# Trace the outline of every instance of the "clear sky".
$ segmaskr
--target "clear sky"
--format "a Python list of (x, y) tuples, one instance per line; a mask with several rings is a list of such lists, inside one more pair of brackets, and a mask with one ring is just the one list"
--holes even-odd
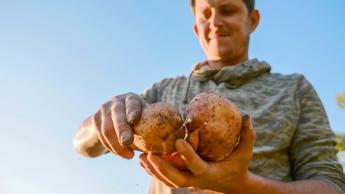
[[(131, 91), (138, 93), (161, 79), (189, 73), (193, 64), (205, 58), (192, 31), (193, 20), (187, 0), (173, 0), (167, 1), (151, 0), (147, 1), (137, 0), (118, 1), (114, 0), (73, 0), (0, 0), (0, 161), (0, 194), (127, 194), (146, 193), (149, 186), (150, 178), (139, 166), (138, 158), (129, 161), (109, 155), (94, 159), (87, 159), (77, 155), (72, 146), (72, 138), (83, 119), (97, 110), (101, 104), (115, 95)], [(333, 131), (345, 134), (345, 110), (338, 108), (335, 101), (336, 94), (345, 92), (345, 43), (344, 0), (283, 0), (269, 1), (257, 0), (257, 6), (261, 11), (261, 24), (251, 39), (250, 56), (269, 62), (272, 67), (272, 72), (303, 74), (311, 81), (325, 106)]]

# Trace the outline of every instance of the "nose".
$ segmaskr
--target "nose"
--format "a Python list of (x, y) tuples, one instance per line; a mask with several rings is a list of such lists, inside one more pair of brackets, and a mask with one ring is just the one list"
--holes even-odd
[(211, 16), (209, 20), (210, 22), (210, 27), (218, 27), (222, 25), (222, 17), (220, 13), (219, 13), (215, 10), (213, 10)]

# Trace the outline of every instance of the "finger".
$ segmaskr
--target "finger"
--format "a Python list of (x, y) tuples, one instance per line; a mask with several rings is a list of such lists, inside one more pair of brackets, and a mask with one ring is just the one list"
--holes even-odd
[(155, 174), (157, 174), (165, 180), (169, 182), (175, 186), (176, 187), (184, 187), (193, 186), (192, 184), (194, 179), (190, 173), (182, 171), (180, 171), (176, 168), (171, 165), (166, 161), (160, 157), (154, 154), (150, 153), (149, 153), (147, 158), (150, 163), (155, 171)]
[(149, 162), (147, 158), (147, 153), (146, 155), (145, 153), (140, 155), (140, 162), (142, 166), (148, 173), (149, 174), (159, 180), (166, 184), (166, 185), (170, 187), (174, 187), (174, 185), (158, 173), (157, 172), (152, 166), (150, 162)]
[(167, 162), (180, 170), (188, 170), (188, 168), (178, 152), (174, 152), (174, 153), (162, 156)]
[(120, 145), (119, 141), (118, 141), (114, 127), (112, 121), (111, 115), (109, 111), (106, 111), (102, 109), (102, 124), (101, 126), (102, 134), (105, 140), (110, 147), (110, 148), (112, 152), (117, 154), (124, 158), (129, 159), (130, 159), (134, 156), (134, 152), (130, 149), (127, 147)]
[(140, 160), (140, 165), (150, 176), (154, 176), (150, 169), (148, 168), (146, 164), (145, 164), (141, 161)]
[(113, 102), (111, 109), (111, 115), (113, 123), (117, 136), (117, 137), (122, 145), (126, 146), (130, 146), (133, 142), (134, 138), (133, 136), (132, 127), (127, 123), (126, 116), (126, 112), (125, 101), (123, 97), (117, 97)]
[(201, 130), (197, 129), (193, 131), (194, 132), (189, 133), (187, 137), (187, 142), (195, 149), (193, 150), (197, 150), (199, 143), (199, 131)]
[(245, 115), (243, 118), (242, 132), (240, 142), (237, 148), (235, 149), (234, 154), (241, 154), (247, 153), (251, 157), (255, 141), (256, 137), (256, 135), (251, 123), (251, 119), (250, 119), (249, 115)]
[(194, 175), (199, 176), (203, 174), (208, 170), (208, 166), (207, 162), (203, 161), (194, 150), (192, 146), (189, 143), (182, 139), (178, 139), (175, 144), (176, 149), (179, 154), (184, 161), (188, 168)]
[(139, 96), (138, 96), (134, 94), (128, 94), (125, 99), (126, 110), (126, 114), (127, 122), (130, 124), (136, 123), (140, 118), (142, 109), (142, 102)]
[(112, 152), (112, 151), (110, 147), (104, 137), (102, 131), (101, 127), (102, 123), (101, 115), (101, 111), (99, 111), (94, 115), (92, 117), (92, 123), (93, 127), (97, 132), (98, 139), (105, 148), (107, 150), (111, 152)]

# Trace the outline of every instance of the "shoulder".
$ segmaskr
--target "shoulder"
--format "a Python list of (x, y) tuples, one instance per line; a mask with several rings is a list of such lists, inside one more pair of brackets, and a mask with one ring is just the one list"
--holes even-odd
[(271, 74), (268, 74), (267, 78), (273, 81), (277, 81), (294, 82), (305, 82), (306, 80), (305, 76), (302, 74), (295, 73), (291, 74), (274, 73), (269, 73)]
[(186, 76), (176, 76), (178, 77), (170, 78), (165, 78), (155, 83), (150, 87), (145, 90), (144, 91), (142, 95), (146, 101), (151, 103), (158, 102), (164, 100), (164, 96), (174, 94), (181, 92), (187, 83), (188, 79)]
[(172, 78), (173, 77), (167, 78), (163, 78), (162, 80), (155, 82), (149, 87), (146, 90), (158, 89), (167, 87), (168, 86), (179, 84), (183, 82), (186, 82), (187, 81), (187, 77), (185, 76), (179, 76)]
[(295, 73), (293, 74), (272, 73), (270, 73), (260, 79), (263, 80), (261, 81), (265, 84), (278, 87), (283, 89), (284, 88), (292, 88), (296, 90), (297, 91), (303, 90), (303, 88), (310, 87), (312, 87), (312, 85), (308, 79), (302, 74)]

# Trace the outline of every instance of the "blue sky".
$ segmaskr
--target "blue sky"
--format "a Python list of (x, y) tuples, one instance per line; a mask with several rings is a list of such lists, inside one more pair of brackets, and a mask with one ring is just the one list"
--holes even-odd
[[(139, 167), (138, 158), (129, 161), (109, 155), (94, 159), (86, 159), (76, 154), (72, 147), (72, 140), (74, 133), (84, 118), (96, 111), (101, 104), (115, 95), (131, 91), (139, 93), (160, 79), (189, 73), (193, 64), (204, 59), (204, 55), (192, 31), (193, 18), (187, 1), (147, 1), (129, 0), (125, 1), (61, 0), (57, 1), (39, 0), (0, 0), (0, 119), (1, 123), (0, 134), (0, 193), (9, 194), (81, 194), (146, 193), (151, 178)], [(336, 94), (345, 92), (344, 60), (345, 52), (345, 11), (345, 0), (324, 1), (318, 0), (294, 0), (262, 1), (258, 0), (257, 6), (261, 11), (261, 24), (251, 39), (250, 56), (269, 62), (272, 67), (272, 72), (303, 74), (311, 81), (319, 95), (327, 111), (331, 126), (337, 132), (345, 134), (345, 111), (337, 107), (335, 101)]]

